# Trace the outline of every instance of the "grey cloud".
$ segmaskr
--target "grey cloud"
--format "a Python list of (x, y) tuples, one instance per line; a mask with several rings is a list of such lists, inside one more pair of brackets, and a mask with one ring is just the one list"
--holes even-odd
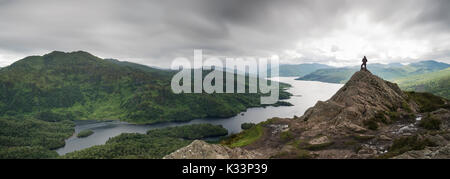
[[(133, 61), (150, 65), (167, 67), (172, 59), (178, 56), (191, 56), (195, 48), (203, 49), (205, 54), (229, 56), (264, 56), (281, 53), (282, 62), (296, 63), (307, 62), (330, 62), (334, 64), (347, 63), (354, 59), (344, 59), (338, 56), (333, 56), (334, 52), (338, 53), (346, 49), (334, 43), (327, 49), (333, 53), (327, 54), (320, 49), (297, 47), (298, 43), (306, 44), (322, 40), (326, 37), (332, 37), (355, 24), (349, 23), (349, 19), (362, 15), (367, 15), (372, 24), (382, 24), (389, 28), (389, 36), (414, 40), (414, 42), (432, 42), (433, 49), (412, 60), (421, 60), (425, 58), (433, 58), (448, 62), (450, 47), (449, 40), (450, 0), (398, 0), (394, 1), (328, 0), (248, 0), (244, 1), (232, 0), (154, 0), (150, 1), (138, 0), (131, 1), (119, 0), (98, 0), (94, 1), (82, 0), (38, 0), (34, 1), (18, 0), (0, 0), (0, 53), (22, 56), (58, 50), (70, 51), (84, 50), (103, 57), (109, 57)], [(301, 57), (282, 56), (285, 50), (293, 50), (304, 55)], [(7, 59), (0, 54), (0, 65), (9, 64), (18, 59)], [(399, 57), (379, 60), (404, 62), (408, 58)], [(373, 52), (365, 52), (381, 58), (382, 56)], [(384, 44), (377, 41), (377, 45)], [(370, 31), (371, 27), (365, 27)]]

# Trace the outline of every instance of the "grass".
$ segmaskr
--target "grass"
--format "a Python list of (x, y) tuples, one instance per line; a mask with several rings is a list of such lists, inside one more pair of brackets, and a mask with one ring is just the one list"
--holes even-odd
[(403, 102), (402, 103), (402, 108), (405, 110), (409, 113), (413, 112), (412, 111), (411, 108), (408, 104), (409, 103)]
[(261, 125), (257, 125), (253, 127), (238, 134), (231, 135), (231, 136), (223, 141), (222, 140), (222, 144), (226, 145), (230, 147), (242, 147), (251, 144), (261, 138), (263, 134), (264, 133), (263, 128)]
[(401, 118), (399, 113), (394, 111), (388, 111), (387, 114), (389, 116), (390, 120), (390, 122), (392, 122), (400, 120)]
[[(399, 113), (395, 111), (382, 111), (380, 112), (376, 112), (373, 118), (363, 121), (363, 125), (369, 129), (372, 130), (377, 130), (379, 126), (378, 123), (388, 124), (392, 124), (392, 123), (401, 119), (401, 117)], [(388, 116), (389, 118), (385, 117)]]
[(334, 144), (334, 142), (332, 141), (320, 144), (309, 144), (307, 141), (300, 139), (295, 141), (291, 144), (294, 146), (298, 149), (303, 150), (309, 150), (313, 151), (322, 150)]
[(294, 136), (291, 131), (283, 131), (285, 132), (281, 132), (280, 136), (283, 141), (288, 141), (293, 139), (294, 137)]
[(420, 113), (421, 112), (431, 112), (436, 110), (440, 108), (449, 108), (448, 103), (447, 105), (445, 99), (438, 96), (436, 96), (430, 93), (410, 92), (406, 92), (406, 95), (407, 93), (409, 99), (415, 101), (419, 106)]
[(391, 158), (398, 155), (402, 154), (408, 151), (415, 150), (421, 150), (428, 146), (433, 146), (437, 145), (428, 139), (421, 139), (416, 135), (414, 136), (404, 137), (394, 140), (393, 145), (389, 148), (388, 152), (378, 157), (384, 159)]
[(440, 120), (436, 118), (430, 114), (429, 113), (419, 122), (419, 126), (428, 130), (439, 130), (440, 128), (441, 122), (442, 124), (441, 120)]

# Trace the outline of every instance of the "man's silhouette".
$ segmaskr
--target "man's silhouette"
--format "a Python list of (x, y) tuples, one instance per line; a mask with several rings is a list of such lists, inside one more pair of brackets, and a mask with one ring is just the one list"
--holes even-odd
[(362, 62), (363, 62), (361, 66), (361, 70), (367, 70), (367, 68), (366, 64), (368, 60), (367, 59), (365, 55), (363, 59), (362, 58)]

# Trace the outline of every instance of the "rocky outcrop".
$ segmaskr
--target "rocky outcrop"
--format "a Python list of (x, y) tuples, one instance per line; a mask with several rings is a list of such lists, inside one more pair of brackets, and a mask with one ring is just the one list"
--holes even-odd
[(362, 70), (355, 73), (347, 83), (330, 99), (324, 102), (320, 101), (313, 107), (307, 110), (301, 119), (307, 121), (311, 121), (310, 124), (314, 124), (322, 122), (330, 122), (341, 130), (363, 131), (362, 127), (364, 121), (372, 119), (378, 112), (389, 111), (400, 109), (407, 107), (411, 110), (416, 110), (415, 105), (408, 102), (407, 97), (396, 84), (384, 80), (372, 74), (366, 70)]
[(240, 148), (235, 148), (231, 149), (231, 148), (216, 144), (209, 144), (203, 141), (199, 140), (194, 140), (191, 144), (176, 151), (164, 157), (164, 159), (250, 159), (261, 158), (262, 156), (261, 154), (253, 151), (248, 151), (244, 149)]

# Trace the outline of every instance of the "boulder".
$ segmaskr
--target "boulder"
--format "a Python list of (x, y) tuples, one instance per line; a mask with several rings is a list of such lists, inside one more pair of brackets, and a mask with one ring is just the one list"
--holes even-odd
[(253, 151), (248, 151), (244, 149), (240, 148), (231, 148), (217, 144), (209, 144), (204, 141), (200, 140), (194, 140), (191, 144), (176, 151), (164, 157), (163, 159), (248, 159), (261, 158), (262, 156), (261, 154)]

